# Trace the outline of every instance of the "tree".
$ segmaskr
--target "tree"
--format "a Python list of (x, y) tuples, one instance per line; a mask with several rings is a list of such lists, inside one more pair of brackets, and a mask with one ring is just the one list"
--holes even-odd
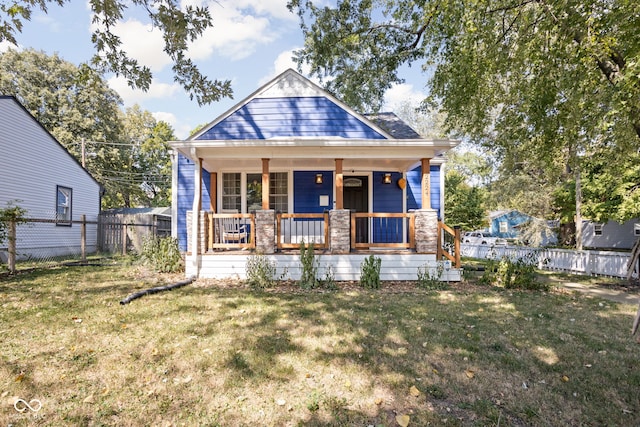
[(445, 177), (445, 216), (447, 224), (454, 226), (459, 226), (464, 230), (475, 230), (486, 226), (486, 212), (484, 204), (484, 192), (482, 188), (468, 185), (464, 176), (455, 170), (448, 170)]
[[(299, 62), (309, 64), (313, 73), (326, 82), (327, 88), (348, 103), (363, 110), (378, 108), (385, 90), (401, 80), (399, 66), (420, 62), (429, 73), (430, 96), (425, 102), (440, 107), (446, 116), (445, 127), (487, 147), (501, 160), (512, 150), (555, 167), (556, 171), (571, 171), (576, 179), (582, 161), (596, 153), (611, 160), (634, 151), (640, 137), (640, 41), (640, 16), (634, 3), (622, 0), (570, 0), (562, 2), (533, 0), (494, 0), (446, 1), (442, 0), (379, 2), (368, 0), (340, 0), (335, 7), (316, 7), (312, 1), (290, 0), (289, 7), (298, 12), (305, 35), (305, 46), (297, 55)], [(639, 188), (626, 186), (617, 189), (627, 197), (635, 198)]]
[(166, 122), (157, 122), (150, 112), (142, 110), (136, 105), (127, 109), (122, 118), (124, 125), (124, 130), (117, 143), (119, 155), (117, 165), (113, 169), (101, 171), (107, 192), (103, 199), (103, 207), (167, 206), (171, 203), (170, 190), (171, 163), (170, 152), (167, 141), (175, 139), (172, 128)]
[[(202, 74), (194, 63), (187, 55), (188, 43), (197, 39), (205, 30), (214, 24), (207, 7), (187, 5), (183, 7), (175, 1), (139, 0), (128, 2), (121, 0), (113, 1), (92, 1), (88, 2), (92, 12), (92, 21), (94, 28), (91, 39), (96, 51), (93, 57), (83, 68), (96, 70), (100, 73), (109, 72), (124, 76), (132, 87), (148, 90), (152, 79), (152, 74), (149, 68), (141, 65), (121, 49), (121, 39), (112, 32), (117, 23), (127, 20), (124, 12), (136, 13), (136, 7), (147, 15), (150, 24), (162, 31), (164, 42), (164, 51), (173, 61), (174, 80), (182, 85), (193, 100), (194, 96), (200, 105), (220, 100), (222, 98), (232, 96), (230, 81), (211, 80)], [(17, 0), (10, 2), (1, 2), (0, 7), (0, 43), (5, 40), (17, 46), (17, 34), (21, 31), (24, 20), (30, 20), (32, 12), (38, 9), (46, 13), (50, 5), (64, 6), (65, 0)]]

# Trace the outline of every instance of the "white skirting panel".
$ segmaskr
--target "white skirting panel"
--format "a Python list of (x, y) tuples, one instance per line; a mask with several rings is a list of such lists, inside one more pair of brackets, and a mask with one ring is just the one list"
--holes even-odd
[[(216, 254), (214, 255), (201, 255), (196, 266), (193, 256), (186, 256), (186, 277), (194, 276), (204, 278), (219, 278), (246, 279), (246, 263), (251, 254)], [(418, 268), (429, 268), (431, 274), (435, 275), (438, 265), (435, 254), (374, 254), (381, 259), (381, 269), (380, 278), (384, 281), (410, 281), (417, 280)], [(321, 279), (325, 277), (330, 266), (335, 281), (356, 281), (360, 279), (361, 264), (370, 254), (323, 254), (315, 256), (318, 263), (318, 275)], [(276, 265), (276, 278), (295, 280), (300, 278), (302, 268), (299, 255), (293, 254), (276, 254), (264, 256)], [(448, 271), (443, 270), (441, 280), (455, 282), (461, 280), (461, 269), (452, 268)]]

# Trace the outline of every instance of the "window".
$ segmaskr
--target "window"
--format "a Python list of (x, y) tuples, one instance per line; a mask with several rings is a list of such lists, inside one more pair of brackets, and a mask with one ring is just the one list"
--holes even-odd
[(241, 173), (225, 173), (223, 176), (222, 203), (222, 210), (240, 212), (242, 208), (241, 201), (242, 203), (241, 188)]
[(634, 236), (640, 236), (640, 223), (636, 223), (635, 225), (634, 223)]
[(502, 233), (507, 233), (508, 231), (508, 223), (505, 221), (500, 221), (499, 224), (499, 232)]
[(597, 236), (602, 236), (603, 234), (603, 224), (594, 224), (594, 235)]
[[(262, 209), (262, 173), (223, 173), (222, 206), (222, 211), (247, 212), (251, 212)], [(269, 208), (284, 213), (288, 212), (288, 172), (277, 172), (275, 173), (270, 173), (270, 204)]]
[(66, 225), (70, 226), (72, 218), (72, 189), (67, 187), (57, 186), (56, 197), (56, 225)]

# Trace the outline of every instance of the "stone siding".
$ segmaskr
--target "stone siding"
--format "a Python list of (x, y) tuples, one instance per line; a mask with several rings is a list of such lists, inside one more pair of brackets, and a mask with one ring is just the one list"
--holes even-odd
[(437, 253), (437, 234), (438, 226), (437, 211), (430, 209), (421, 209), (415, 211), (415, 235), (416, 253)]
[(350, 239), (351, 236), (350, 231), (350, 210), (332, 210), (329, 212), (330, 234), (330, 247), (331, 253), (339, 254), (342, 253), (349, 253), (351, 248)]

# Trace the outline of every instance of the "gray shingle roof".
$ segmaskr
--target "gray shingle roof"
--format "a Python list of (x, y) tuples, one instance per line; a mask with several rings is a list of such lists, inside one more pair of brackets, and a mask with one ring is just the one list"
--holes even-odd
[(421, 139), (422, 137), (412, 128), (395, 114), (390, 112), (382, 112), (384, 113), (370, 114), (363, 115), (368, 119), (384, 130), (396, 139)]

